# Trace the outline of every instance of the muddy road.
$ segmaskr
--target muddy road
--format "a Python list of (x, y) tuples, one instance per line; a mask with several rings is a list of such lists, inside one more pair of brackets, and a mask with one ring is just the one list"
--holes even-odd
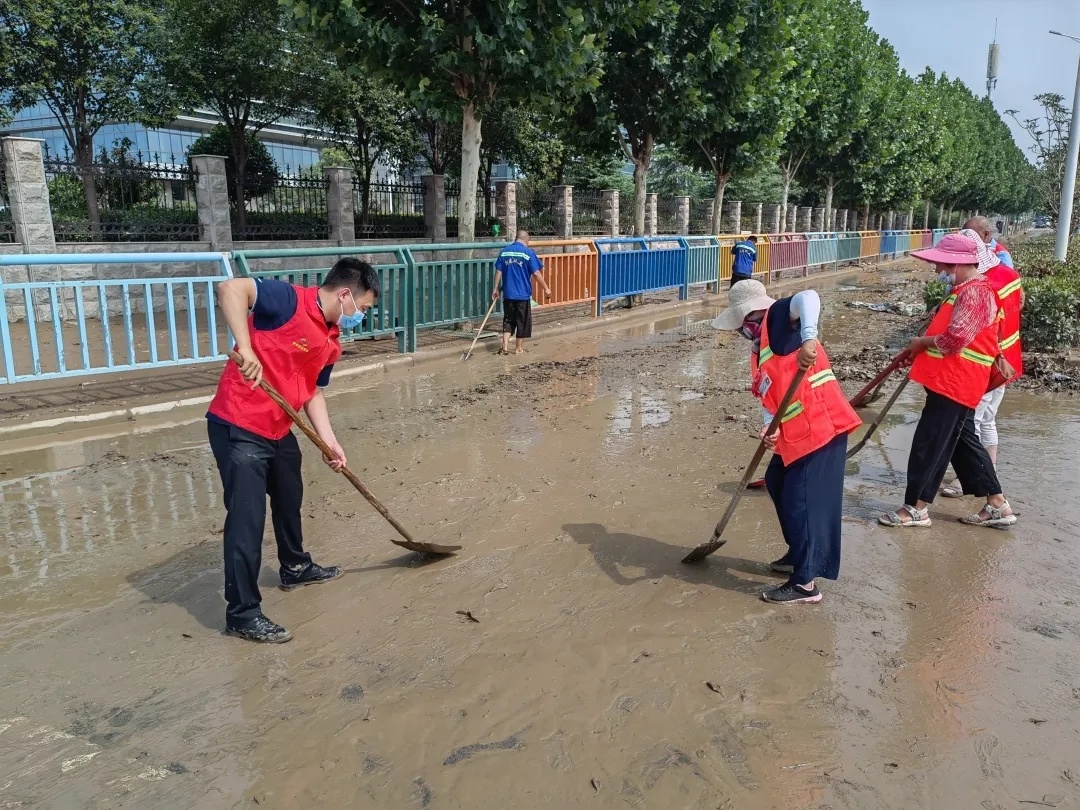
[[(939, 500), (933, 530), (897, 533), (872, 524), (878, 511), (898, 505), (920, 394), (907, 392), (883, 431), (848, 467), (843, 570), (820, 606), (772, 607), (757, 598), (783, 545), (768, 496), (749, 494), (728, 530), (731, 541), (702, 567), (682, 566), (680, 556), (709, 536), (755, 446), (757, 410), (746, 391), (747, 344), (692, 323), (703, 314), (616, 331), (547, 341), (523, 358), (477, 357), (425, 375), (378, 378), (332, 397), (331, 410), (352, 466), (418, 538), (465, 545), (457, 557), (428, 563), (387, 543), (391, 530), (350, 487), (307, 452), (306, 543), (319, 562), (344, 565), (347, 576), (326, 586), (278, 592), (271, 534), (264, 548), (264, 610), (296, 634), (290, 644), (262, 648), (223, 636), (220, 492), (202, 423), (0, 450), (0, 808), (554, 808), (963, 808), (1080, 807), (1080, 581), (1076, 576), (1080, 410), (1073, 399), (1014, 392), (1002, 406), (1002, 478), (1022, 520), (1011, 532), (965, 528), (953, 521), (976, 504)], [(826, 294), (826, 341), (854, 392), (918, 319), (849, 308), (846, 301), (888, 298), (903, 280), (866, 275)]]

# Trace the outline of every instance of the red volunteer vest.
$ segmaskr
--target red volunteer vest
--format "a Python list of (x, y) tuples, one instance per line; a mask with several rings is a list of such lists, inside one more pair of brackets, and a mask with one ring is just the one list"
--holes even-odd
[[(341, 355), (338, 326), (327, 324), (318, 300), (318, 287), (304, 287), (293, 285), (297, 295), (297, 308), (293, 317), (281, 327), (270, 331), (256, 330), (251, 317), (249, 323), (252, 347), (262, 363), (264, 378), (298, 411), (315, 395), (317, 378), (324, 367), (335, 362)], [(208, 409), (210, 413), (236, 426), (271, 440), (279, 440), (289, 433), (293, 423), (286, 413), (260, 388), (252, 389), (250, 383), (243, 378), (237, 365), (229, 361), (222, 373), (216, 393)]]
[[(955, 355), (945, 355), (939, 350), (933, 347), (918, 355), (911, 366), (910, 378), (928, 389), (971, 408), (976, 408), (989, 386), (993, 362), (999, 352), (999, 336), (1000, 314), (999, 318), (979, 333), (969, 345)], [(940, 335), (945, 332), (952, 316), (957, 296), (955, 290), (941, 305), (926, 332), (927, 337)], [(992, 290), (988, 281), (982, 276), (978, 276), (962, 285), (983, 285)]]
[[(1016, 270), (1000, 263), (983, 275), (997, 294), (1002, 315), (999, 338), (999, 351), (1016, 371), (1016, 375), (1009, 382), (1016, 380), (1023, 374), (1023, 358), (1020, 334), (1022, 287), (1021, 277)], [(999, 252), (1004, 249), (999, 245)]]
[[(787, 410), (782, 414), (775, 451), (787, 466), (823, 447), (838, 436), (854, 431), (862, 422), (845, 397), (823, 347), (819, 345), (816, 363), (807, 373)], [(770, 413), (776, 414), (782, 400), (798, 371), (797, 351), (784, 356), (775, 355), (768, 345), (767, 313), (761, 329), (759, 352), (751, 355), (752, 391)]]

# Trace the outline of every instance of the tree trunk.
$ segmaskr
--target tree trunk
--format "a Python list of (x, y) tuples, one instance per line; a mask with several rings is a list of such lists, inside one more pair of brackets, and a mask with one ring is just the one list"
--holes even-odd
[(634, 182), (634, 236), (645, 236), (645, 212), (648, 170), (651, 164), (654, 142), (652, 135), (646, 135), (643, 141), (643, 149), (641, 155), (635, 155)]
[(76, 145), (76, 161), (83, 186), (88, 216), (90, 231), (95, 241), (102, 241), (100, 216), (93, 164), (93, 149), (92, 136), (86, 136), (80, 135)]
[(365, 175), (362, 179), (360, 193), (361, 199), (360, 224), (362, 228), (367, 226), (370, 221), (371, 177), (372, 173), (372, 168), (365, 168)]
[(477, 116), (476, 103), (471, 100), (464, 105), (462, 128), (462, 144), (458, 236), (460, 242), (471, 242), (475, 240), (475, 229), (477, 185), (480, 166), (481, 122)]
[(937, 226), (940, 230), (945, 227), (944, 220), (944, 203), (940, 203), (939, 208), (937, 222)]
[(831, 214), (833, 202), (834, 191), (836, 183), (831, 177), (827, 184), (825, 206), (823, 229), (827, 231), (831, 230), (830, 226)]
[(710, 232), (715, 235), (720, 235), (722, 227), (723, 204), (726, 186), (730, 178), (730, 174), (722, 173), (714, 174), (714, 194), (713, 201), (712, 220), (710, 226)]
[(868, 201), (864, 206), (864, 221), (863, 230), (873, 230), (870, 220), (870, 205)]
[(233, 158), (235, 173), (235, 202), (237, 214), (236, 221), (236, 238), (242, 240), (247, 238), (246, 230), (247, 226), (246, 215), (246, 165), (248, 161), (245, 129), (241, 128), (237, 131), (234, 127), (231, 134)]

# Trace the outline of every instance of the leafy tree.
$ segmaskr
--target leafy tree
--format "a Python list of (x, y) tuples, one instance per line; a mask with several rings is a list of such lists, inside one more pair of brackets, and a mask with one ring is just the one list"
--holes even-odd
[[(1042, 109), (1041, 116), (1020, 121), (1015, 110), (1006, 111), (1031, 137), (1030, 151), (1035, 157), (1037, 171), (1028, 175), (1039, 209), (1048, 212), (1055, 222), (1060, 216), (1060, 195), (1064, 179), (1067, 145), (1070, 133), (1070, 111), (1065, 107), (1063, 96), (1053, 93), (1038, 94), (1034, 99)], [(1071, 231), (1080, 223), (1080, 206), (1074, 206)]]
[(221, 117), (229, 137), (229, 155), (233, 161), (238, 231), (244, 232), (247, 222), (246, 202), (249, 196), (247, 186), (251, 135), (305, 107), (330, 67), (324, 54), (316, 52), (309, 40), (295, 31), (287, 14), (276, 0), (169, 0), (171, 45), (165, 67), (170, 81), (185, 92), (185, 106), (189, 111), (205, 104)]
[(626, 157), (634, 166), (634, 234), (644, 234), (646, 185), (654, 150), (659, 143), (674, 139), (678, 131), (687, 125), (686, 114), (696, 89), (690, 81), (692, 54), (696, 37), (709, 28), (705, 13), (711, 4), (703, 0), (623, 0), (614, 3), (608, 13), (613, 23), (603, 54), (603, 74), (596, 90), (582, 102), (581, 115), (596, 132), (606, 132), (616, 139)]
[(594, 57), (596, 20), (593, 4), (567, 0), (469, 0), (437, 5), (423, 0), (399, 0), (393, 3), (343, 3), (338, 0), (289, 0), (298, 21), (352, 70), (372, 69), (401, 84), (415, 105), (430, 111), (436, 121), (461, 123), (461, 200), (459, 236), (466, 241), (475, 237), (476, 185), (480, 166), (481, 120), (485, 107), (498, 101), (530, 103), (539, 98), (595, 83)]
[(800, 33), (799, 64), (794, 84), (789, 90), (808, 100), (785, 139), (780, 162), (785, 187), (781, 203), (781, 215), (786, 217), (787, 201), (793, 180), (798, 177), (809, 187), (825, 187), (825, 217), (829, 221), (836, 184), (852, 170), (845, 150), (858, 130), (873, 124), (868, 118), (871, 98), (878, 89), (868, 63), (878, 45), (877, 36), (867, 25), (868, 16), (858, 0), (815, 0)]
[(245, 201), (271, 193), (279, 174), (278, 167), (266, 146), (254, 133), (249, 131), (244, 133), (245, 143), (244, 149), (246, 157), (243, 181), (238, 183), (236, 162), (233, 156), (234, 147), (231, 132), (225, 124), (217, 124), (207, 133), (196, 140), (188, 149), (188, 155), (217, 155), (225, 157), (228, 193), (231, 202), (237, 203), (242, 189)]
[(684, 157), (680, 150), (668, 145), (660, 145), (655, 148), (648, 184), (648, 190), (666, 198), (681, 196), (700, 198), (712, 193), (712, 181), (706, 174), (695, 167)]
[(361, 207), (358, 213), (360, 224), (368, 224), (371, 206), (370, 183), (376, 165), (384, 160), (400, 163), (401, 155), (407, 155), (410, 163), (422, 150), (421, 137), (404, 94), (393, 86), (364, 74), (351, 74), (335, 69), (330, 71), (318, 92), (310, 120), (328, 134), (330, 140), (339, 147), (360, 180)]
[(720, 233), (724, 197), (728, 182), (736, 171), (755, 171), (776, 159), (782, 140), (794, 122), (801, 101), (788, 85), (798, 63), (800, 31), (811, 30), (816, 23), (803, 0), (741, 0), (722, 4), (710, 4), (705, 16), (707, 36), (701, 43), (692, 42), (695, 93), (687, 123), (680, 132), (687, 153), (698, 167), (709, 172), (714, 180), (712, 233)]
[(141, 0), (0, 0), (0, 74), (7, 77), (6, 100), (14, 111), (42, 103), (54, 114), (80, 169), (91, 231), (100, 235), (100, 219), (93, 168), (95, 135), (108, 123), (134, 121), (150, 126), (160, 125), (174, 118), (176, 106), (172, 87), (163, 80), (159, 57), (164, 35), (164, 24), (156, 3)]

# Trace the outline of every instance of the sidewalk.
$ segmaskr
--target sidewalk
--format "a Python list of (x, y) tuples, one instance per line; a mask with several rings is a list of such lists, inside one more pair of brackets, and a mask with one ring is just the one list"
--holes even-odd
[[(221, 362), (210, 362), (198, 365), (16, 384), (0, 389), (0, 439), (128, 421), (209, 402), (221, 370)], [(645, 296), (644, 304), (628, 309), (607, 309), (601, 318), (591, 318), (588, 306), (574, 306), (535, 313), (535, 340), (653, 319), (665, 312), (712, 308), (726, 303), (726, 282), (722, 282), (722, 292), (710, 295), (703, 287), (692, 291), (690, 300), (680, 302), (669, 293)], [(344, 344), (344, 353), (334, 370), (334, 379), (378, 371), (387, 372), (461, 356), (476, 334), (471, 330), (433, 330), (422, 333), (418, 352), (400, 355), (393, 339), (355, 341)], [(903, 259), (876, 265), (852, 265), (834, 273), (824, 273), (777, 282), (772, 289), (790, 289), (801, 286), (826, 286), (858, 272), (896, 267)], [(477, 353), (487, 351), (493, 338), (485, 336), (477, 345)]]

